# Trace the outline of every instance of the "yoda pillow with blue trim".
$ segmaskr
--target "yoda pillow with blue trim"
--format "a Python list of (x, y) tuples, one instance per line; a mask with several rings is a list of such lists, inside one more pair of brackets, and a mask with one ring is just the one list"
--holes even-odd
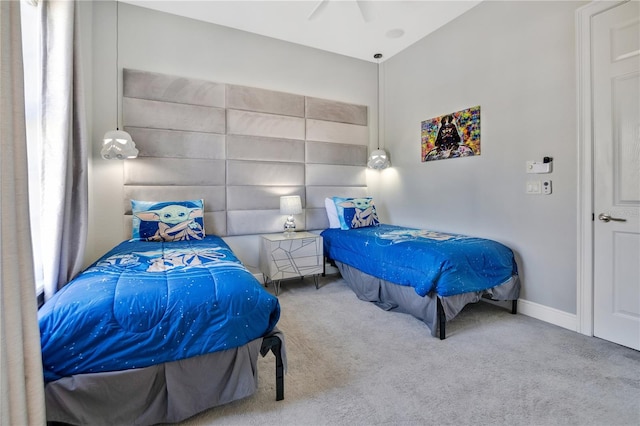
[(379, 221), (375, 207), (374, 202), (372, 197), (354, 198), (333, 197), (337, 211), (341, 229), (345, 230), (379, 225)]
[(131, 200), (133, 217), (132, 223), (133, 227), (132, 234), (133, 239), (145, 241), (166, 241), (201, 240), (205, 237), (204, 222), (204, 202), (201, 200), (173, 201), (164, 202)]

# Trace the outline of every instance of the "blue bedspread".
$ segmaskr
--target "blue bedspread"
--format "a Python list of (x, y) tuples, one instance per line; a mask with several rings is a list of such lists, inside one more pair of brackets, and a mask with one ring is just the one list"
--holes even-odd
[(74, 374), (114, 371), (148, 366), (241, 346), (270, 332), (279, 320), (280, 308), (277, 298), (269, 294), (236, 257), (226, 243), (220, 237), (208, 236), (199, 241), (163, 242), (128, 241), (121, 243), (54, 295), (38, 312), (45, 381), (51, 381)]
[(366, 273), (393, 283), (414, 287), (417, 294), (421, 296), (434, 292), (443, 297), (470, 292), (482, 291), (508, 282), (517, 276), (517, 268), (512, 251), (505, 246), (495, 241), (478, 238), (382, 224), (383, 225), (347, 230), (327, 229), (322, 232), (324, 244), (325, 256), (354, 267)]

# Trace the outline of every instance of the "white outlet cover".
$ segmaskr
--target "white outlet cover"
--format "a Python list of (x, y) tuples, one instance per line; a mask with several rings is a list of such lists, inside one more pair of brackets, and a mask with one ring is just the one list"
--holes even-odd
[(529, 194), (541, 194), (542, 190), (541, 189), (541, 182), (539, 181), (527, 181), (526, 186), (526, 193)]

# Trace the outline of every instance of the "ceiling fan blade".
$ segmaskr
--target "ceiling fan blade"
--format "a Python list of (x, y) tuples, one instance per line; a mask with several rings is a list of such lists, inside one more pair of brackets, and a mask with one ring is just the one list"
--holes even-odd
[(371, 5), (372, 2), (367, 0), (355, 0), (357, 4), (363, 19), (365, 22), (369, 22), (372, 20)]
[(316, 18), (321, 11), (325, 8), (328, 3), (328, 0), (319, 0), (319, 1), (311, 12), (308, 16), (307, 18), (308, 20), (312, 20)]

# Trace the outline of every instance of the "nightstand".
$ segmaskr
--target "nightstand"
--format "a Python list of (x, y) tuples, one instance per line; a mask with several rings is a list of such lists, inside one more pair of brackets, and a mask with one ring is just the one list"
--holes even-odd
[(312, 275), (315, 285), (318, 289), (318, 275), (323, 273), (323, 240), (320, 235), (307, 232), (293, 232), (289, 233), (270, 234), (261, 236), (259, 256), (260, 270), (264, 277), (265, 285), (273, 281), (276, 295), (279, 293), (281, 280)]

